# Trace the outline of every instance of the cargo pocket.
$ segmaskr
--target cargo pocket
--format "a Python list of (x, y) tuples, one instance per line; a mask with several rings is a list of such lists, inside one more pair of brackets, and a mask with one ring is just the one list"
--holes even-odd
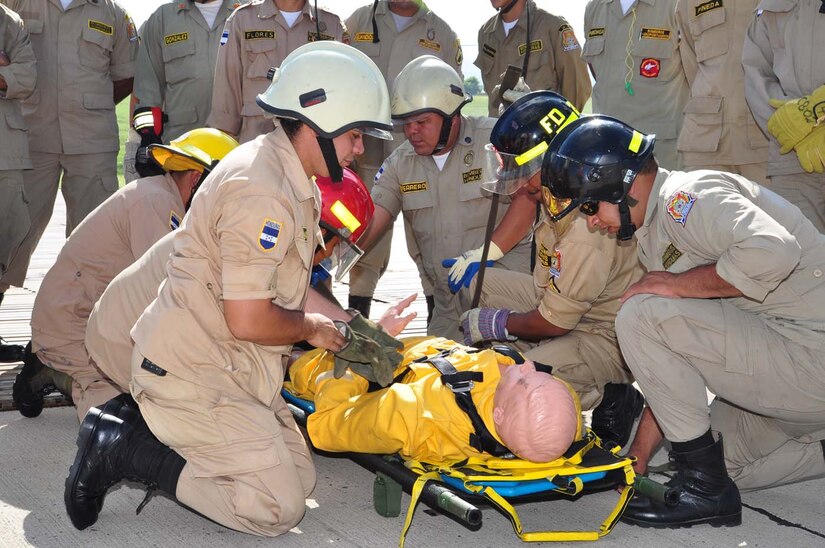
[(718, 148), (722, 132), (723, 116), (721, 108), (723, 97), (692, 97), (684, 107), (684, 123), (677, 144), (678, 150), (689, 152), (715, 152)]
[(170, 86), (183, 81), (195, 78), (196, 74), (195, 57), (195, 45), (193, 41), (186, 40), (163, 48), (162, 54), (164, 63), (164, 68), (166, 80)]

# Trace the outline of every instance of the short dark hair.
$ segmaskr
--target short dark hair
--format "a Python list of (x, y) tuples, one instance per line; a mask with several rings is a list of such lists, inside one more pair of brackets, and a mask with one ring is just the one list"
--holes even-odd
[(285, 118), (279, 118), (280, 124), (284, 131), (287, 137), (292, 141), (299, 131), (304, 124), (304, 122), (295, 119)]
[(658, 163), (655, 158), (654, 154), (651, 153), (645, 161), (641, 168), (639, 172), (641, 174), (655, 174), (658, 170)]

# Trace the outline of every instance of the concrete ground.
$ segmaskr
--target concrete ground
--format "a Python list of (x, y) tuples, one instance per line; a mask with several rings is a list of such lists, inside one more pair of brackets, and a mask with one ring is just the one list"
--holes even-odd
[[(345, 547), (381, 547), (397, 545), (409, 497), (403, 495), (401, 517), (383, 518), (372, 509), (373, 474), (345, 458), (317, 457), (318, 481), (313, 498), (307, 501), (307, 514), (297, 529), (277, 539), (259, 538), (235, 532), (204, 519), (162, 496), (156, 496), (137, 517), (134, 512), (145, 495), (139, 485), (123, 484), (110, 491), (98, 522), (84, 532), (73, 529), (63, 506), (63, 484), (74, 456), (78, 422), (72, 407), (47, 408), (39, 418), (25, 419), (15, 410), (0, 413), (0, 547), (141, 547), (148, 546), (203, 547), (276, 545), (292, 547), (340, 546)], [(643, 529), (619, 523), (611, 533), (597, 542), (600, 546), (644, 547), (825, 547), (825, 506), (822, 501), (825, 479), (743, 495), (743, 522), (740, 527), (728, 528), (697, 527), (680, 530)], [(483, 525), (474, 531), (419, 504), (407, 540), (407, 547), (496, 547), (521, 545), (506, 517), (491, 507), (482, 507)], [(596, 529), (618, 499), (614, 491), (589, 494), (574, 501), (563, 499), (517, 506), (526, 530), (553, 529), (557, 530)], [(417, 289), (414, 268), (405, 254), (402, 230), (396, 231), (396, 253), (381, 298), (391, 302)], [(62, 209), (58, 208), (47, 238), (59, 238)], [(27, 291), (14, 290), (12, 303), (21, 303)], [(48, 266), (50, 257), (39, 252), (35, 264)], [(36, 290), (42, 267), (26, 287)], [(3, 311), (0, 307), (0, 327), (10, 313)], [(421, 314), (425, 310), (421, 301), (414, 306)], [(420, 319), (412, 331), (421, 331)], [(660, 453), (654, 463), (666, 460)], [(15, 343), (27, 337), (19, 334)], [(373, 306), (380, 313), (380, 303)]]

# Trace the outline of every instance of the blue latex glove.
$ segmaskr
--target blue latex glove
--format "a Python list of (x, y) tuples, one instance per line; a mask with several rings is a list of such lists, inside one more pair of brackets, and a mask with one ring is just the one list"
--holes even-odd
[[(458, 257), (442, 260), (442, 266), (446, 268), (450, 268), (448, 275), (448, 284), (452, 293), (457, 293), (462, 287), (469, 288), (472, 280), (479, 271), (483, 246), (478, 248), (464, 253)], [(491, 240), (486, 267), (492, 267), (495, 261), (503, 257), (503, 251)]]

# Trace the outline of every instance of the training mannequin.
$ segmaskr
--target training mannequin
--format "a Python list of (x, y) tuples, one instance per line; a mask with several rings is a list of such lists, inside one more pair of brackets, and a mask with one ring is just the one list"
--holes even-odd
[(416, 361), (425, 356), (443, 355), (458, 372), (470, 371), (483, 373), (483, 380), (474, 382), (470, 392), (476, 408), (486, 427), (497, 441), (518, 457), (535, 462), (550, 462), (562, 455), (582, 433), (580, 408), (575, 393), (567, 384), (547, 373), (537, 370), (532, 360), (517, 365), (512, 358), (490, 349), (479, 351), (440, 337), (404, 338), (404, 360), (396, 371), (398, 381), (386, 388), (372, 392), (366, 379), (348, 372), (340, 379), (332, 378), (333, 355), (319, 350), (304, 354), (291, 365), (288, 389), (300, 397), (315, 400), (316, 411), (308, 417), (307, 430), (315, 447), (326, 451), (351, 451), (371, 453), (398, 453), (407, 458), (436, 463), (459, 461), (469, 457), (488, 458), (494, 456), (472, 447), (468, 439), (475, 431), (467, 414), (458, 407), (454, 393), (441, 381), (441, 373), (427, 361)]

